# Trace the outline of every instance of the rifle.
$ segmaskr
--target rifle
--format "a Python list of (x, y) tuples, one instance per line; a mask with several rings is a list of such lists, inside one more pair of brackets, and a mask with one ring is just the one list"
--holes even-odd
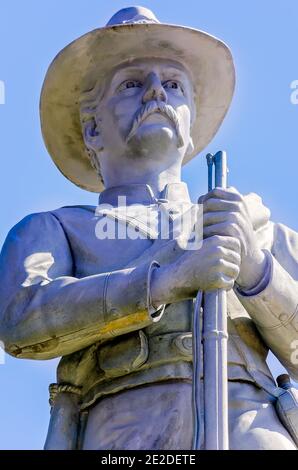
[[(228, 387), (227, 364), (227, 342), (228, 338), (227, 327), (227, 303), (226, 290), (218, 289), (203, 293), (199, 291), (195, 303), (193, 318), (193, 398), (194, 430), (193, 449), (200, 449), (202, 442), (201, 397), (201, 339), (203, 339), (204, 358), (203, 363), (204, 385), (204, 446), (206, 450), (227, 450), (229, 446), (228, 441)], [(206, 155), (208, 168), (208, 191), (213, 189), (213, 167), (215, 167), (215, 187), (227, 188), (227, 160), (225, 152), (219, 151), (214, 155), (210, 154)], [(203, 304), (203, 332), (201, 336), (200, 317)]]

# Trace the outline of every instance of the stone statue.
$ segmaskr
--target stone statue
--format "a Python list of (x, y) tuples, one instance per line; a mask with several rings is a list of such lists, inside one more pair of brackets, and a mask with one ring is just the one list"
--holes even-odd
[[(192, 370), (191, 326), (193, 300), (199, 290), (226, 289), (228, 298), (228, 368), (230, 449), (296, 449), (295, 442), (276, 414), (272, 391), (277, 387), (265, 360), (270, 348), (295, 380), (298, 376), (292, 346), (298, 331), (298, 234), (285, 226), (271, 222), (269, 211), (255, 193), (244, 197), (235, 188), (215, 189), (200, 198), (204, 211), (203, 242), (198, 249), (185, 249), (175, 237), (156, 237), (146, 222), (148, 213), (167, 213), (172, 222), (181, 210), (181, 204), (191, 205), (186, 184), (181, 181), (181, 166), (205, 148), (218, 129), (230, 105), (234, 88), (234, 68), (231, 53), (224, 43), (202, 31), (160, 23), (151, 11), (142, 7), (130, 7), (117, 12), (105, 27), (89, 32), (63, 49), (49, 67), (41, 94), (41, 119), (43, 136), (49, 152), (61, 172), (78, 186), (99, 193), (99, 210), (89, 206), (73, 206), (27, 216), (9, 232), (1, 254), (0, 313), (0, 336), (8, 353), (18, 358), (47, 359), (62, 356), (57, 372), (57, 383), (50, 386), (52, 413), (46, 449), (191, 449), (193, 424), (191, 404)], [(113, 224), (116, 235), (104, 237), (104, 226), (109, 236)], [(117, 236), (124, 227), (127, 236)]]

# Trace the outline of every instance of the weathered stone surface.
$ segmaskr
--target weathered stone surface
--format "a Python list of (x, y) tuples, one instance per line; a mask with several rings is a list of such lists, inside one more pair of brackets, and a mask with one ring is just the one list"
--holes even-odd
[[(230, 51), (222, 42), (201, 31), (159, 23), (151, 12), (140, 6), (119, 11), (106, 27), (93, 31), (75, 41), (59, 54), (49, 68), (41, 96), (41, 114), (43, 135), (50, 154), (63, 174), (77, 185), (100, 194), (99, 207), (75, 206), (27, 216), (9, 232), (0, 257), (0, 336), (8, 353), (21, 358), (44, 359), (63, 356), (57, 370), (57, 384), (53, 386), (51, 422), (45, 448), (126, 449), (134, 448), (169, 449), (190, 448), (192, 436), (191, 392), (192, 364), (191, 330), (194, 298), (199, 290), (223, 289), (228, 291), (228, 358), (230, 441), (234, 449), (295, 449), (292, 438), (278, 420), (270, 393), (275, 393), (275, 383), (266, 364), (266, 356), (270, 348), (295, 379), (298, 374), (291, 347), (297, 336), (298, 235), (287, 227), (271, 222), (269, 212), (257, 195), (242, 196), (235, 188), (215, 189), (199, 199), (204, 209), (201, 230), (204, 239), (196, 248), (188, 244), (193, 224), (176, 232), (177, 225), (196, 205), (191, 203), (185, 183), (181, 182), (181, 166), (207, 145), (217, 130), (230, 104), (234, 86), (234, 68)], [(148, 222), (167, 220), (167, 237), (159, 226)]]

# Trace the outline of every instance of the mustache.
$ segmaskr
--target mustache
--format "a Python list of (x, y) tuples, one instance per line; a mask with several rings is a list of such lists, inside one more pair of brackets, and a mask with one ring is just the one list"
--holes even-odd
[(172, 106), (168, 105), (162, 101), (159, 102), (155, 101), (149, 101), (136, 113), (129, 133), (126, 139), (127, 144), (135, 134), (138, 128), (145, 119), (152, 114), (157, 113), (161, 114), (170, 120), (174, 127), (178, 138), (178, 149), (184, 145), (184, 140), (181, 133), (180, 129), (180, 125), (179, 121), (178, 116), (175, 110)]

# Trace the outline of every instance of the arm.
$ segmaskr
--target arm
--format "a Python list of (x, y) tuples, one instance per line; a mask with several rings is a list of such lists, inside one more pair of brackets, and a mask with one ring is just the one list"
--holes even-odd
[(221, 235), (236, 237), (241, 244), (241, 259), (240, 270), (234, 286), (237, 296), (255, 323), (268, 346), (288, 370), (294, 379), (298, 379), (298, 238), (298, 234), (283, 226), (275, 225), (275, 233), (273, 237), (272, 254), (263, 250), (264, 246), (271, 246), (265, 236), (262, 243), (253, 224), (251, 215), (244, 197), (234, 188), (222, 189), (217, 188), (201, 198), (204, 205), (204, 237), (207, 238), (217, 233)]
[(298, 380), (298, 234), (281, 224), (275, 224), (273, 242), (271, 253), (267, 253), (268, 261), (268, 267), (263, 279), (263, 287), (260, 291), (257, 287), (255, 291), (247, 292), (236, 289), (236, 293), (239, 299), (254, 321), (265, 342), (288, 371), (294, 380)]
[(26, 217), (9, 232), (1, 253), (0, 262), (0, 338), (4, 343), (7, 352), (17, 357), (43, 359), (47, 359), (71, 353), (91, 345), (95, 342), (145, 327), (161, 317), (163, 309), (157, 311), (151, 307), (148, 295), (151, 271), (156, 263), (149, 261), (134, 267), (108, 273), (103, 273), (78, 279), (74, 275), (73, 260), (66, 236), (58, 219), (51, 213), (40, 213)]

